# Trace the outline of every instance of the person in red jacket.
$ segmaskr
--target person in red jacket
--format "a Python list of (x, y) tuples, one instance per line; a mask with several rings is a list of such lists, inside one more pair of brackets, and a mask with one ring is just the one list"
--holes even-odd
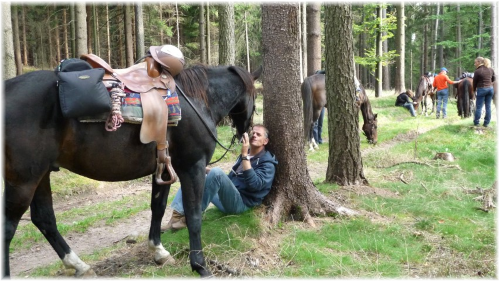
[(444, 67), (442, 67), (440, 73), (434, 78), (433, 87), (437, 89), (437, 105), (436, 118), (439, 119), (440, 117), (441, 107), (442, 105), (442, 117), (443, 119), (447, 117), (447, 113), (446, 109), (448, 100), (448, 84), (453, 84), (458, 83), (462, 80), (456, 81), (451, 81), (447, 75), (448, 70)]

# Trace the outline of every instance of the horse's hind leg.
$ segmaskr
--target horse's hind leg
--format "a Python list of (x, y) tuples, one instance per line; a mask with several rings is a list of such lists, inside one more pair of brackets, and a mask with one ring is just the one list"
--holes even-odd
[(33, 223), (42, 233), (61, 259), (66, 268), (70, 268), (75, 269), (75, 277), (96, 275), (90, 267), (90, 266), (85, 263), (73, 252), (59, 232), (57, 228), (56, 219), (53, 208), (50, 180), (50, 172), (47, 172), (42, 179), (34, 195), (31, 205), (31, 218)]
[(4, 196), (3, 223), (3, 266), (2, 277), (10, 277), (9, 252), (10, 245), (13, 238), (22, 215), (26, 212), (33, 196), (33, 193), (36, 187), (36, 183), (32, 183), (17, 185), (12, 184), (9, 180), (5, 180)]
[(161, 265), (167, 263), (171, 264), (175, 262), (175, 261), (169, 252), (165, 250), (162, 244), (160, 239), (161, 233), (161, 222), (164, 215), (167, 203), (168, 196), (170, 189), (170, 185), (160, 185), (156, 183), (155, 175), (153, 176), (152, 181), (151, 208), (152, 213), (149, 236), (149, 249), (154, 252), (154, 260), (156, 264)]

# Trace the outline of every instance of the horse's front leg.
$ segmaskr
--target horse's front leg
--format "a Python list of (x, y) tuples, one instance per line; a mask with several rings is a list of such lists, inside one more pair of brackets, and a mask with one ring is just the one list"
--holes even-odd
[(206, 266), (205, 259), (202, 250), (201, 236), (202, 216), (202, 200), (206, 177), (204, 161), (199, 161), (197, 164), (192, 166), (188, 169), (178, 174), (181, 180), (181, 185), (183, 198), (183, 204), (187, 227), (189, 232), (190, 250), (189, 256), (191, 266), (193, 271), (197, 271), (201, 277), (207, 277), (212, 275)]
[(154, 260), (156, 264), (161, 265), (167, 263), (172, 265), (175, 261), (169, 252), (165, 250), (162, 244), (160, 239), (161, 233), (161, 222), (164, 215), (167, 203), (168, 196), (170, 189), (170, 185), (160, 185), (156, 183), (155, 175), (153, 175), (152, 179), (151, 210), (152, 213), (151, 220), (148, 245), (150, 250), (154, 252)]

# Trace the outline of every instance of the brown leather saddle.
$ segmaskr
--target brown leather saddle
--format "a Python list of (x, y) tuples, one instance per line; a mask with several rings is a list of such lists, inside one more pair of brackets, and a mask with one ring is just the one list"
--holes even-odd
[[(120, 82), (126, 87), (135, 92), (140, 93), (143, 112), (143, 118), (140, 133), (140, 141), (145, 144), (156, 141), (157, 145), (157, 161), (156, 180), (159, 185), (172, 184), (177, 180), (177, 176), (171, 164), (171, 160), (168, 151), (168, 141), (166, 140), (168, 119), (168, 108), (162, 97), (166, 95), (167, 90), (175, 91), (175, 82), (171, 74), (162, 68), (160, 64), (151, 57), (147, 57), (145, 62), (137, 64), (125, 69), (113, 69), (101, 58), (93, 54), (84, 54), (79, 58), (87, 61), (93, 68), (102, 68), (106, 71), (102, 82), (108, 87), (113, 83)], [(161, 180), (161, 175), (166, 168), (171, 180), (165, 181)]]

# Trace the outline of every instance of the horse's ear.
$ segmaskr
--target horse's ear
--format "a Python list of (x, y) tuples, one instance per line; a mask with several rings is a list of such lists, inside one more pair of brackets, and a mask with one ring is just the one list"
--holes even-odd
[(375, 113), (374, 116), (374, 120), (377, 120), (377, 113)]
[(262, 64), (257, 70), (252, 73), (253, 77), (254, 77), (254, 81), (258, 79), (262, 73), (263, 69)]

